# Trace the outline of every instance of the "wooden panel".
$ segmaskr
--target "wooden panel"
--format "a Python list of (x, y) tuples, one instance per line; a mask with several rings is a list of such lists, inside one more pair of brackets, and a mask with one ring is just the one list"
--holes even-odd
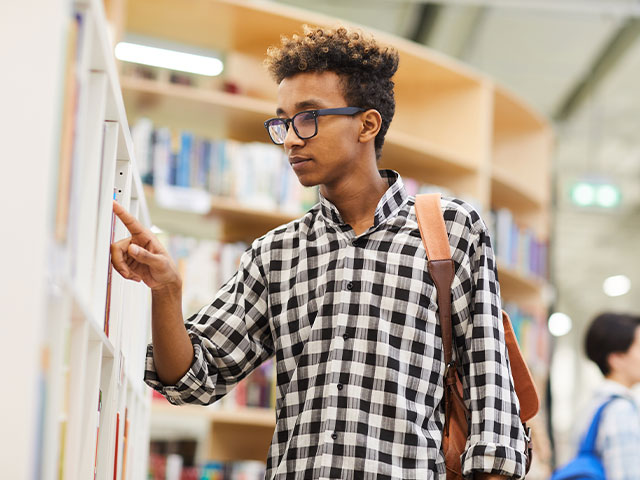
[(535, 199), (538, 203), (543, 204), (548, 201), (550, 193), (550, 179), (549, 175), (551, 151), (551, 135), (548, 129), (538, 128), (534, 130), (514, 132), (503, 131), (495, 133), (493, 143), (493, 152), (492, 169), (497, 173), (493, 176), (513, 183), (515, 188), (521, 191), (525, 195)]
[[(171, 40), (214, 50), (233, 50), (255, 55), (264, 55), (268, 46), (279, 43), (280, 34), (302, 30), (303, 19), (291, 18), (273, 13), (276, 5), (271, 4), (270, 9), (260, 8), (259, 4), (245, 5), (240, 2), (232, 2), (208, 0), (183, 0), (179, 2), (172, 0), (128, 0), (126, 31), (134, 33)], [(282, 9), (291, 10), (277, 5), (278, 10)], [(270, 28), (264, 28), (267, 23)]]
[(465, 159), (466, 163), (479, 166), (487, 154), (488, 132), (486, 128), (489, 115), (488, 91), (478, 84), (470, 86), (457, 87), (432, 88), (427, 84), (408, 89), (397, 89), (396, 94), (396, 109), (398, 113), (393, 121), (394, 128), (420, 139), (426, 139), (454, 154)]
[(543, 238), (549, 235), (549, 222), (548, 211), (550, 207), (551, 185), (550, 170), (552, 139), (552, 133), (546, 121), (531, 108), (503, 87), (496, 87), (494, 93), (494, 103), (491, 170), (491, 205), (495, 208), (507, 208), (513, 212), (516, 222), (520, 225), (533, 228)]
[(548, 126), (548, 122), (530, 107), (521, 99), (518, 98), (512, 93), (502, 86), (495, 86), (494, 109), (494, 131), (499, 133), (504, 132), (519, 132), (543, 129)]
[(266, 462), (269, 447), (274, 431), (274, 426), (262, 426), (247, 424), (217, 422), (213, 422), (211, 426), (209, 442), (209, 453), (208, 457), (210, 460), (221, 461), (254, 460)]
[(498, 262), (498, 272), (501, 294), (504, 300), (519, 302), (521, 305), (530, 303), (540, 305), (542, 302), (542, 293), (545, 283), (543, 279), (529, 275), (525, 275), (512, 268), (510, 268)]
[(185, 129), (197, 134), (213, 138), (229, 138), (241, 141), (269, 141), (263, 122), (267, 119), (275, 115), (275, 103), (220, 91), (200, 89), (187, 86), (158, 82), (153, 80), (125, 77), (121, 83), (130, 123), (134, 124), (134, 120), (144, 115), (152, 118), (156, 124), (179, 129)]

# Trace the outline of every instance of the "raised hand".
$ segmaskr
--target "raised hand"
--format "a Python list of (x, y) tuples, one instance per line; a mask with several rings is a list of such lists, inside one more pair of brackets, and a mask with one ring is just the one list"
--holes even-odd
[(113, 201), (113, 210), (129, 231), (132, 236), (111, 245), (111, 257), (113, 266), (124, 278), (138, 282), (142, 281), (153, 290), (161, 290), (167, 288), (181, 288), (182, 283), (178, 270), (168, 253), (153, 233), (145, 227), (119, 204)]

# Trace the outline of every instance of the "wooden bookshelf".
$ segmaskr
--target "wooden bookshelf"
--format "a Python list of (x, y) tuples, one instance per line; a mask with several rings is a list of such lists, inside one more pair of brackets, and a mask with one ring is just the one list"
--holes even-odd
[(542, 278), (525, 273), (506, 265), (498, 259), (498, 269), (502, 296), (517, 302), (529, 303), (533, 299), (534, 301), (538, 300), (543, 293), (543, 291), (546, 286), (546, 281)]
[(185, 196), (192, 194), (200, 196), (206, 195), (206, 200), (209, 206), (204, 214), (171, 207), (158, 200), (152, 186), (145, 186), (146, 195), (149, 200), (149, 209), (155, 225), (165, 232), (176, 232), (198, 238), (216, 238), (225, 242), (231, 242), (242, 241), (249, 242), (275, 228), (298, 218), (302, 213), (296, 215), (276, 210), (257, 209), (243, 204), (233, 199), (208, 195), (204, 192), (184, 191)]
[[(25, 63), (9, 61), (8, 67), (14, 71), (27, 90), (0, 88), (15, 99), (1, 103), (11, 109), (12, 101), (20, 102), (25, 116), (7, 136), (25, 151), (14, 157), (26, 170), (13, 173), (11, 181), (21, 192), (9, 202), (22, 215), (23, 241), (13, 238), (10, 253), (25, 264), (20, 268), (29, 273), (29, 282), (22, 284), (14, 277), (10, 297), (2, 299), (1, 305), (17, 304), (34, 311), (33, 319), (23, 312), (1, 315), (21, 326), (11, 335), (1, 335), (16, 345), (1, 351), (9, 351), (20, 364), (5, 380), (16, 390), (15, 404), (24, 403), (24, 409), (2, 408), (16, 418), (2, 425), (27, 440), (14, 451), (8, 446), (9, 458), (1, 460), (3, 477), (71, 480), (97, 477), (101, 479), (144, 478), (147, 464), (149, 394), (143, 387), (144, 352), (148, 340), (149, 310), (148, 290), (110, 273), (110, 240), (123, 238), (127, 233), (120, 223), (112, 230), (112, 200), (114, 196), (144, 224), (149, 225), (149, 214), (137, 169), (123, 100), (101, 0), (55, 0), (38, 10), (37, 16), (29, 2), (17, 4), (3, 20), (19, 29), (2, 38), (5, 44), (22, 43), (22, 34), (30, 38), (19, 50), (30, 57), (28, 73), (20, 70)], [(43, 147), (39, 154), (29, 151), (33, 143)], [(22, 389), (25, 382), (36, 387)], [(13, 273), (13, 265), (4, 265)], [(37, 109), (29, 110), (32, 101)]]
[(151, 414), (158, 417), (164, 416), (171, 420), (183, 418), (204, 417), (215, 423), (220, 423), (236, 425), (254, 425), (274, 429), (275, 427), (275, 414), (272, 409), (247, 407), (243, 408), (237, 407), (232, 409), (226, 408), (213, 408), (209, 406), (186, 405), (176, 406), (164, 401), (153, 400), (151, 404)]
[(539, 235), (546, 238), (549, 234), (549, 217), (551, 180), (550, 175), (551, 152), (553, 138), (549, 124), (522, 101), (503, 87), (495, 86), (493, 95), (494, 101), (492, 133), (491, 178), (491, 204), (497, 208), (508, 208), (516, 214), (518, 222), (523, 226), (530, 227), (537, 231)]
[(266, 135), (263, 123), (267, 118), (275, 116), (275, 103), (263, 100), (235, 94), (161, 82), (147, 79), (123, 77), (122, 82), (123, 93), (131, 123), (141, 116), (149, 116), (160, 124), (176, 128), (186, 129), (205, 136), (217, 136), (221, 138), (231, 138), (241, 141), (251, 141)]
[[(550, 124), (516, 96), (481, 73), (443, 55), (403, 39), (375, 31), (377, 39), (397, 47), (400, 54), (400, 66), (395, 79), (396, 113), (385, 142), (381, 167), (396, 169), (402, 176), (437, 185), (473, 203), (486, 215), (493, 209), (509, 209), (518, 228), (534, 230), (541, 240), (548, 239), (550, 192), (549, 174), (552, 140)], [(198, 80), (194, 86), (174, 85), (166, 81), (135, 78), (129, 68), (122, 79), (123, 92), (131, 124), (147, 116), (157, 125), (186, 130), (210, 138), (230, 138), (235, 140), (269, 142), (262, 123), (275, 112), (276, 86), (262, 66), (267, 47), (279, 43), (280, 35), (302, 31), (302, 25), (335, 26), (335, 19), (284, 5), (275, 10), (272, 3), (257, 0), (249, 4), (239, 0), (127, 0), (122, 29), (124, 35), (148, 36), (219, 52), (225, 60), (225, 71), (220, 79), (207, 82)], [(159, 226), (184, 232), (192, 229), (176, 219), (181, 216), (191, 225), (200, 222), (211, 235), (216, 224), (218, 238), (249, 239), (292, 219), (294, 215), (246, 208), (228, 200), (212, 198), (210, 209), (200, 215), (171, 212), (159, 205), (151, 205), (151, 215)], [(547, 281), (499, 261), (501, 288), (504, 300), (545, 309)], [(228, 423), (237, 429), (237, 423), (216, 421), (217, 429), (211, 430), (214, 447), (210, 453), (213, 458), (232, 458), (234, 449), (242, 450), (246, 445), (229, 440), (224, 446), (217, 439), (231, 438), (231, 428), (225, 430), (221, 425)], [(268, 426), (256, 419), (244, 423), (243, 438), (255, 433), (266, 442), (260, 459), (266, 454)], [(222, 90), (225, 82), (237, 86), (239, 93), (231, 94)]]
[[(158, 124), (188, 130), (201, 135), (228, 138), (243, 141), (268, 140), (262, 122), (275, 114), (275, 102), (241, 95), (129, 76), (123, 76), (122, 81), (123, 94), (127, 105), (127, 111), (132, 122), (143, 116), (153, 118)], [(419, 136), (410, 134), (392, 126), (387, 135), (381, 167), (391, 166), (405, 176), (421, 181), (440, 184), (454, 191), (467, 192), (476, 184), (477, 173), (472, 160), (445, 145)]]

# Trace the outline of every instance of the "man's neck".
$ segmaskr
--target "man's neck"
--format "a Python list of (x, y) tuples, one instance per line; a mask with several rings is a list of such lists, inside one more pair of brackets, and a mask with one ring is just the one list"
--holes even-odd
[(628, 389), (633, 388), (634, 382), (627, 376), (620, 372), (611, 372), (609, 375), (605, 376), (606, 379), (617, 383), (623, 386)]
[(389, 186), (386, 180), (382, 178), (377, 169), (364, 172), (359, 172), (344, 178), (338, 184), (329, 186), (321, 185), (321, 194), (334, 204), (338, 210), (344, 222), (352, 227), (357, 236), (373, 226), (376, 207)]

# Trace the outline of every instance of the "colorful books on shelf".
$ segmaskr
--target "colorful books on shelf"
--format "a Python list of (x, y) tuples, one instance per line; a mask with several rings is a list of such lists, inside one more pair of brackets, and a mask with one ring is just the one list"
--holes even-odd
[(148, 119), (140, 119), (133, 128), (134, 145), (141, 161), (141, 178), (158, 189), (165, 185), (192, 189), (206, 192), (213, 196), (233, 199), (247, 207), (259, 210), (277, 210), (295, 215), (306, 211), (317, 202), (317, 190), (302, 187), (290, 166), (282, 148), (271, 144), (258, 142), (244, 143), (228, 139), (218, 140), (203, 138), (187, 131), (177, 131), (162, 127), (155, 129)]
[(272, 393), (274, 377), (274, 364), (272, 359), (265, 362), (244, 379), (230, 392), (221, 400), (221, 407), (230, 409), (247, 407), (254, 408), (276, 408), (272, 401)]
[[(184, 440), (179, 441), (165, 440), (151, 440), (148, 473), (148, 478), (154, 480), (253, 480), (261, 480), (265, 479), (266, 466), (265, 462), (250, 460), (240, 460), (224, 462), (216, 461), (206, 461), (200, 465), (196, 465), (194, 456), (195, 440)], [(175, 461), (177, 456), (179, 461)]]
[(548, 279), (548, 242), (539, 239), (533, 230), (519, 227), (515, 222), (512, 212), (507, 209), (499, 209), (491, 212), (488, 221), (495, 253), (497, 258), (506, 266), (520, 272), (525, 275), (543, 279)]
[(164, 243), (169, 253), (176, 263), (183, 279), (183, 310), (187, 312), (198, 311), (203, 305), (212, 301), (215, 294), (222, 285), (233, 276), (238, 267), (241, 256), (249, 246), (243, 242), (227, 243), (210, 240), (199, 240), (194, 238), (178, 235), (173, 235), (165, 238)]
[(542, 312), (538, 313), (528, 310), (512, 302), (508, 302), (504, 304), (504, 309), (509, 315), (517, 339), (524, 356), (529, 366), (534, 374), (548, 372), (550, 359), (550, 337), (546, 323), (545, 315)]

